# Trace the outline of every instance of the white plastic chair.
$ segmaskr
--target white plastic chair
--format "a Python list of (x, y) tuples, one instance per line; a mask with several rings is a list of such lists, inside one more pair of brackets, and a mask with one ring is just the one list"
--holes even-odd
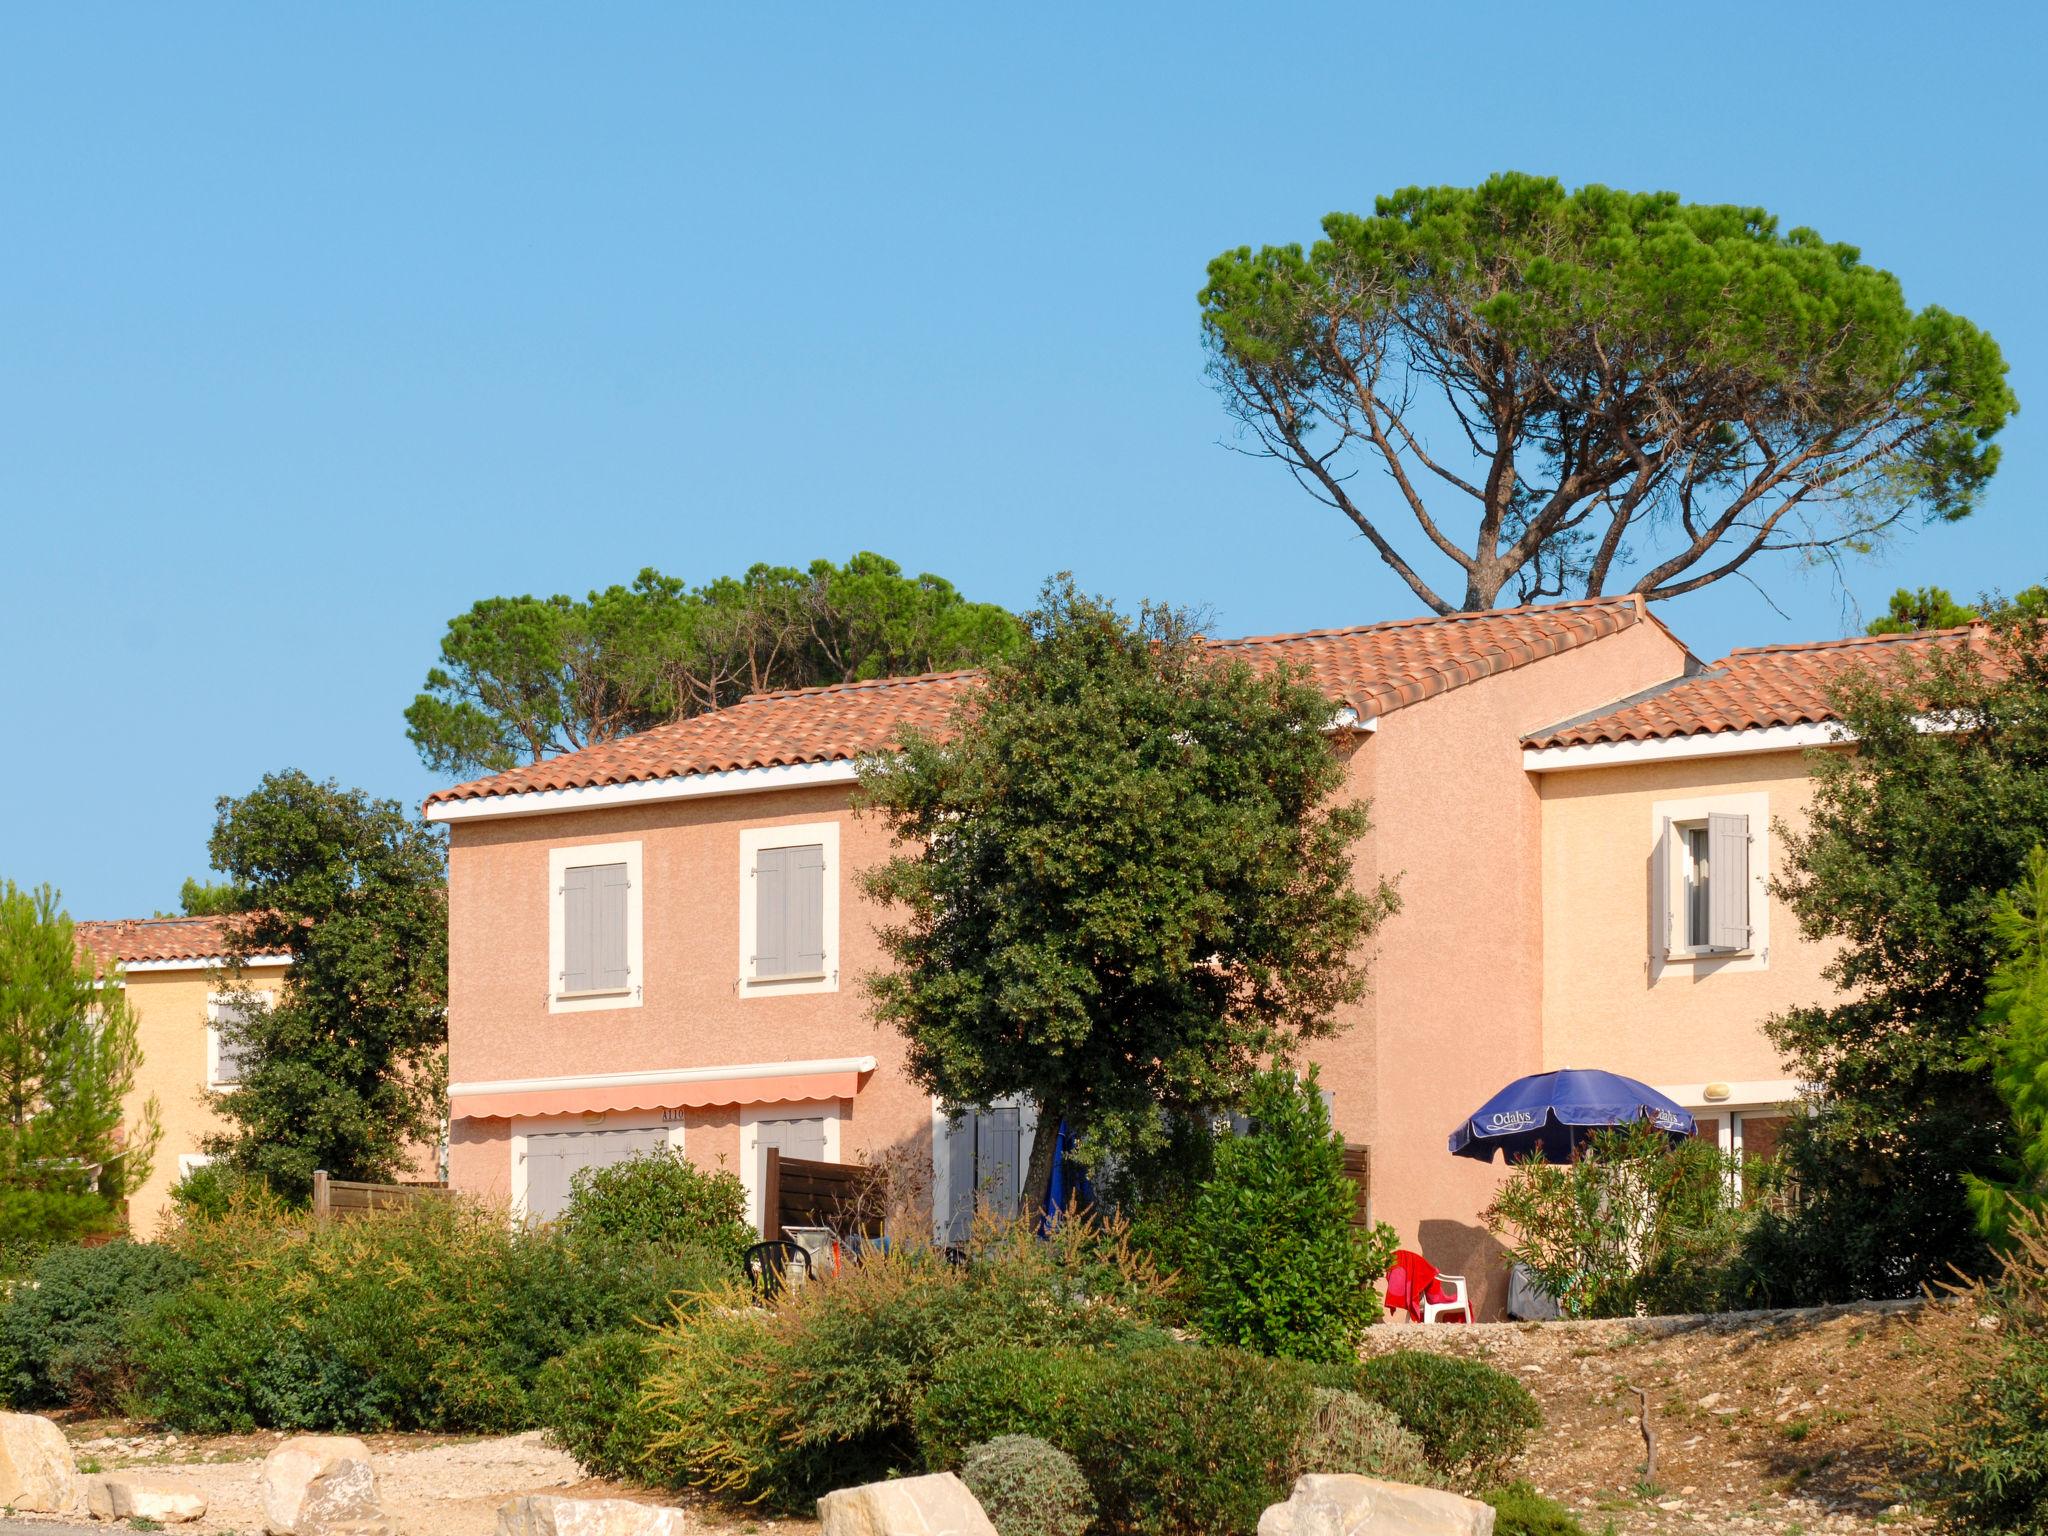
[(1473, 1319), (1465, 1277), (1451, 1274), (1439, 1273), (1435, 1281), (1449, 1297), (1447, 1301), (1431, 1303), (1425, 1299), (1422, 1304), (1424, 1325), (1437, 1323), (1445, 1314), (1460, 1314), (1461, 1320), (1470, 1325)]

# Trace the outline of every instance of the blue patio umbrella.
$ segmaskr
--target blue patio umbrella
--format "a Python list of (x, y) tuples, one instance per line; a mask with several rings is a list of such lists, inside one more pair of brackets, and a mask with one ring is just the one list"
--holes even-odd
[(1499, 1151), (1512, 1161), (1538, 1152), (1547, 1162), (1564, 1164), (1594, 1131), (1645, 1119), (1675, 1139), (1692, 1135), (1696, 1126), (1692, 1115), (1667, 1097), (1638, 1080), (1600, 1070), (1566, 1069), (1523, 1077), (1505, 1087), (1451, 1133), (1448, 1146), (1453, 1154), (1490, 1162)]

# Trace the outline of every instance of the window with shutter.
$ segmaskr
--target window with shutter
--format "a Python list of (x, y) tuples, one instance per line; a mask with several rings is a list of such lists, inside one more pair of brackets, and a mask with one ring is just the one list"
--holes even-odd
[(626, 865), (619, 863), (595, 868), (593, 951), (594, 984), (598, 990), (624, 990), (630, 983), (627, 936), (629, 879)]
[(1744, 814), (1710, 813), (1706, 834), (1711, 881), (1709, 885), (1706, 947), (1718, 951), (1740, 951), (1749, 948), (1751, 933), (1750, 917), (1749, 818)]
[[(235, 1027), (244, 1016), (231, 1000), (210, 999), (207, 1006), (208, 1026), (208, 1087), (221, 1089), (237, 1086), (243, 1079), (248, 1047)], [(267, 994), (256, 994), (260, 1006), (267, 1006)]]
[(643, 856), (640, 842), (620, 842), (549, 849), (549, 943), (546, 978), (550, 1013), (612, 1010), (641, 1006), (645, 980), (641, 930), (643, 923)]
[(838, 990), (838, 823), (821, 822), (742, 829), (739, 840), (740, 911), (738, 973), (742, 995), (781, 996)]
[(755, 929), (754, 974), (758, 979), (785, 976), (793, 971), (788, 932), (789, 848), (763, 848), (757, 853), (754, 871), (756, 924)]

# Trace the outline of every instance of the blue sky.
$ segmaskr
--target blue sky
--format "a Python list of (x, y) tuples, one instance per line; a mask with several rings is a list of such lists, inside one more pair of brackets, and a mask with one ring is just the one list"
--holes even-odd
[[(2048, 318), (2039, 299), (2045, 28), (2038, 9), (1772, 6), (1035, 7), (11, 6), (0, 17), (0, 592), (12, 656), (0, 679), (0, 875), (59, 886), (75, 916), (134, 915), (173, 905), (180, 878), (203, 870), (214, 799), (289, 765), (413, 802), (432, 787), (401, 722), (448, 618), (481, 596), (607, 585), (651, 564), (690, 578), (871, 548), (1015, 606), (1059, 567), (1101, 592), (1209, 605), (1226, 634), (1366, 622), (1417, 610), (1361, 540), (1269, 466), (1227, 452), (1228, 420), (1204, 380), (1194, 297), (1207, 258), (1231, 244), (1313, 238), (1319, 217), (1409, 183), (1470, 183), (1504, 167), (1761, 206), (1859, 246), (1924, 302), (1964, 312), (2001, 340), (2023, 403), (1997, 484), (1970, 524), (1913, 538), (1853, 575), (1846, 595), (1871, 610), (1900, 582), (2014, 587), (2048, 574), (2040, 511), (2048, 484)], [(1831, 578), (1762, 572), (1778, 608), (1733, 582), (1662, 610), (1698, 650), (1841, 634), (1854, 620)]]

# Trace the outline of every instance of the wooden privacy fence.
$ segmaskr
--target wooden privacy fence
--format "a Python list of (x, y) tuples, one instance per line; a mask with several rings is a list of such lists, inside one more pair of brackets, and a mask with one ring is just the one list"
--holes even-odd
[(1350, 1225), (1357, 1228), (1368, 1228), (1372, 1225), (1370, 1192), (1371, 1184), (1371, 1155), (1369, 1147), (1361, 1144), (1346, 1144), (1343, 1154), (1343, 1170), (1355, 1187), (1355, 1201)]
[(773, 1146), (764, 1152), (763, 1213), (764, 1238), (780, 1240), (786, 1227), (817, 1226), (828, 1227), (840, 1236), (882, 1236), (885, 1210), (885, 1192), (879, 1170), (866, 1166), (786, 1157)]
[(421, 1200), (446, 1197), (449, 1186), (439, 1182), (381, 1183), (335, 1179), (323, 1171), (315, 1171), (313, 1184), (312, 1213), (317, 1222), (358, 1217), (379, 1210), (403, 1208)]

